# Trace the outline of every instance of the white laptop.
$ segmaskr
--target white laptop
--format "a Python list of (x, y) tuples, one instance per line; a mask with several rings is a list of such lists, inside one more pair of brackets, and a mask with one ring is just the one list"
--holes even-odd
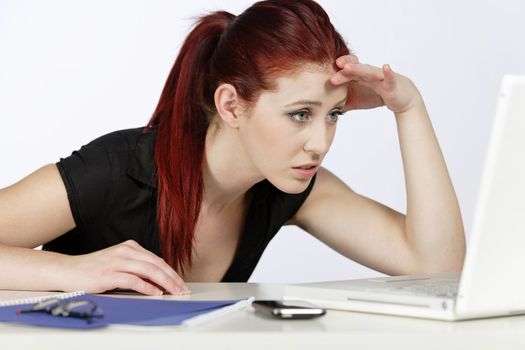
[(401, 276), (343, 281), (312, 283), (286, 286), (284, 299), (305, 300), (322, 307), (375, 313), (445, 320), (456, 320), (525, 314), (525, 76), (508, 76), (503, 77), (494, 123), (472, 228), (462, 273)]

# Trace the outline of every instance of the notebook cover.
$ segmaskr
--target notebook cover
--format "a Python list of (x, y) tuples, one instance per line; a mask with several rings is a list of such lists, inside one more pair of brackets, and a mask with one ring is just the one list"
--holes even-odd
[(115, 297), (87, 294), (73, 299), (87, 299), (92, 301), (104, 311), (104, 318), (93, 318), (92, 322), (88, 323), (83, 319), (68, 317), (52, 316), (45, 313), (35, 313), (17, 314), (16, 310), (29, 309), (34, 304), (27, 304), (12, 306), (0, 307), (0, 322), (10, 322), (38, 326), (80, 329), (91, 329), (104, 327), (110, 324), (119, 324), (153, 326), (179, 325), (185, 320), (238, 302), (238, 300), (208, 301), (143, 299)]

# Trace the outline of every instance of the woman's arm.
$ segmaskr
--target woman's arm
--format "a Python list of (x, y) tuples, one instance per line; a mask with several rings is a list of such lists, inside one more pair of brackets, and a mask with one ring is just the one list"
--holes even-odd
[(407, 201), (407, 212), (406, 216), (354, 192), (328, 171), (321, 169), (312, 192), (292, 221), (345, 255), (377, 270), (390, 274), (403, 274), (460, 270), (464, 259), (465, 247), (464, 231), (458, 202), (442, 154), (423, 101), (417, 89), (410, 80), (394, 72), (386, 64), (383, 69), (358, 63), (356, 56), (343, 56), (336, 61), (340, 70), (330, 80), (335, 84), (348, 84), (348, 94), (347, 109), (373, 108), (385, 105), (394, 112), (397, 124), (406, 181)]
[(439, 269), (440, 266), (445, 266), (450, 270), (460, 270), (463, 263), (465, 251), (465, 241), (464, 230), (460, 210), (452, 182), (448, 173), (447, 168), (429, 117), (422, 99), (405, 111), (395, 113), (404, 169), (407, 198), (406, 230), (407, 240), (411, 246), (414, 254), (430, 268)]
[(38, 170), (14, 185), (0, 190), (0, 276), (0, 289), (35, 290), (83, 290), (87, 292), (101, 292), (116, 288), (132, 289), (145, 294), (160, 294), (160, 289), (155, 284), (174, 294), (183, 292), (185, 286), (182, 280), (171, 267), (160, 258), (143, 248), (133, 241), (128, 241), (112, 247), (88, 254), (73, 256), (31, 249), (50, 241), (75, 227), (64, 184), (55, 165), (51, 164)]

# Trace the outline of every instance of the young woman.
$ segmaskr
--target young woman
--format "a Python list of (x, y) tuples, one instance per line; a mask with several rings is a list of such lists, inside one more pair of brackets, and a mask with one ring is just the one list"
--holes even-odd
[[(165, 291), (174, 294), (190, 292), (184, 281), (247, 281), (269, 241), (283, 225), (295, 224), (351, 259), (389, 275), (460, 270), (464, 258), (465, 242), (460, 212), (451, 181), (421, 96), (412, 82), (386, 65), (380, 68), (362, 63), (351, 53), (321, 7), (311, 0), (273, 0), (258, 2), (238, 16), (220, 11), (201, 18), (188, 36), (171, 71), (153, 116), (145, 128), (118, 131), (97, 139), (56, 164), (47, 165), (0, 193), (0, 288), (42, 290), (82, 290), (98, 293), (116, 288), (128, 288), (154, 296)], [(320, 165), (331, 146), (339, 116), (347, 110), (387, 106), (393, 113), (397, 123), (406, 180), (407, 210), (406, 216), (356, 193)], [(43, 244), (44, 250), (31, 249)]]

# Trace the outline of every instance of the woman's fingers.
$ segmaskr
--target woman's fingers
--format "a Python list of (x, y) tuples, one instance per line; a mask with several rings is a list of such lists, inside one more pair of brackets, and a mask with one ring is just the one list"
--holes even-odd
[(369, 82), (372, 81), (384, 81), (384, 76), (383, 72), (380, 68), (366, 64), (345, 64), (345, 65), (342, 71), (343, 74), (349, 77), (357, 80)]
[[(156, 283), (172, 294), (189, 293), (190, 291), (182, 279), (171, 266), (167, 264), (164, 260), (153, 253), (143, 248), (136, 241), (127, 241), (119, 245), (119, 256), (124, 259), (128, 259), (135, 262), (142, 262), (148, 266), (149, 270), (140, 269), (141, 276), (147, 278)], [(152, 274), (157, 275), (157, 279), (151, 277)], [(134, 266), (137, 267), (136, 263)]]
[(160, 257), (148, 250), (139, 245), (136, 241), (130, 240), (123, 243), (123, 244), (128, 246), (135, 250), (138, 254), (134, 258), (143, 260), (152, 264), (163, 271), (175, 281), (178, 286), (185, 292), (189, 292), (189, 289), (186, 285), (182, 278), (177, 274), (175, 270)]
[(421, 102), (421, 97), (415, 85), (407, 78), (394, 72), (388, 64), (383, 65), (381, 68), (370, 65), (353, 62), (351, 58), (347, 56), (342, 56), (336, 60), (336, 64), (340, 69), (330, 77), (331, 84), (340, 85), (346, 84), (348, 89), (348, 101), (345, 107), (349, 110), (354, 109), (361, 109), (374, 108), (380, 106), (385, 105), (392, 111), (396, 113), (410, 109), (414, 105)]
[(341, 70), (335, 73), (331, 78), (331, 82), (336, 85), (347, 83), (352, 81), (369, 82), (382, 82), (385, 78), (383, 70), (377, 67), (365, 64), (360, 64), (346, 63)]
[(111, 276), (114, 288), (120, 288), (134, 290), (142, 294), (154, 296), (159, 296), (163, 294), (163, 291), (157, 287), (141, 278), (135, 275), (126, 273), (118, 273)]
[(384, 64), (386, 65), (383, 65), (382, 69), (386, 84), (390, 87), (393, 88), (395, 84), (395, 75), (389, 64)]
[[(175, 282), (175, 280), (153, 264), (142, 260), (121, 258), (116, 258), (111, 262), (111, 270), (118, 272), (135, 275), (144, 281), (150, 281), (154, 284), (166, 290), (173, 295), (181, 294), (185, 293), (181, 285)], [(123, 287), (129, 288), (129, 286), (118, 286)]]
[(187, 287), (182, 279), (172, 267), (163, 259), (152, 252), (140, 246), (136, 241), (130, 240), (123, 243), (127, 244), (133, 248), (139, 253), (142, 253), (141, 257), (143, 257), (145, 261), (147, 261), (155, 265), (160, 268), (166, 273), (175, 279), (183, 288), (188, 288)]
[(336, 66), (340, 68), (341, 68), (341, 70), (337, 72), (332, 76), (330, 80), (331, 80), (332, 84), (337, 85), (346, 83), (350, 81), (352, 81), (343, 73), (344, 67), (348, 64), (355, 64), (359, 63), (358, 57), (354, 55), (346, 55), (340, 57), (336, 59)]
[(336, 59), (336, 64), (339, 68), (343, 68), (345, 64), (350, 63), (352, 64), (359, 63), (359, 60), (357, 56), (350, 54), (352, 55), (348, 55), (342, 56)]

